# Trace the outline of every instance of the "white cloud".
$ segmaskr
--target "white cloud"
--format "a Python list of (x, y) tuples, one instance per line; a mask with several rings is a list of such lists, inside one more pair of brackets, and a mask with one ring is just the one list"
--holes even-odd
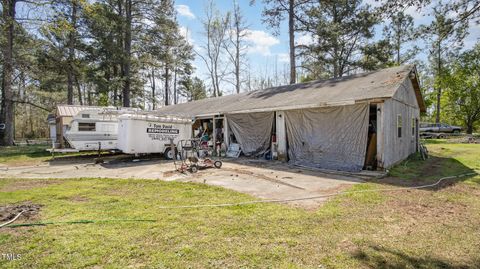
[(279, 53), (278, 56), (278, 61), (284, 63), (288, 63), (290, 62), (290, 58), (288, 53)]
[(296, 45), (303, 45), (305, 46), (313, 44), (315, 41), (314, 37), (310, 34), (305, 34), (296, 38)]
[(194, 43), (194, 41), (191, 35), (191, 32), (187, 27), (181, 26), (179, 29), (180, 34), (185, 38), (190, 45), (193, 45)]
[(196, 17), (190, 9), (188, 5), (176, 5), (175, 7), (179, 15), (186, 17), (190, 19), (195, 19)]
[(267, 56), (271, 55), (270, 47), (271, 49), (271, 47), (280, 43), (280, 40), (275, 37), (264, 31), (258, 30), (247, 30), (247, 34), (245, 38), (250, 44), (249, 49), (249, 53), (258, 53), (264, 55), (262, 56)]

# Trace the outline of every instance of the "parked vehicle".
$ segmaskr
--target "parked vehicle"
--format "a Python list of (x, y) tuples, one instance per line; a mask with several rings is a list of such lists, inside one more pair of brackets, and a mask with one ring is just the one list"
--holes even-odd
[(75, 149), (80, 151), (99, 150), (113, 150), (117, 148), (118, 120), (116, 115), (108, 113), (108, 111), (95, 109), (81, 111), (80, 113), (73, 117), (71, 124), (66, 131), (64, 137), (70, 146)]
[(77, 115), (74, 116), (70, 125), (66, 130), (64, 136), (65, 139), (72, 148), (79, 151), (104, 150), (117, 150), (118, 122), (118, 116), (127, 113), (134, 113), (139, 110), (132, 108), (125, 108), (105, 107), (107, 108), (98, 109), (94, 108), (80, 111)]
[(450, 124), (440, 123), (421, 123), (419, 129), (420, 132), (427, 133), (460, 133), (462, 129), (462, 127), (449, 125)]
[(180, 140), (190, 139), (192, 135), (192, 123), (191, 119), (181, 118), (175, 117), (157, 116), (149, 114), (132, 113), (130, 114), (124, 114), (119, 117), (118, 134), (118, 149), (127, 154), (136, 154), (163, 153), (166, 159), (172, 159), (176, 157), (176, 152), (173, 152), (171, 146), (172, 142), (176, 146)]

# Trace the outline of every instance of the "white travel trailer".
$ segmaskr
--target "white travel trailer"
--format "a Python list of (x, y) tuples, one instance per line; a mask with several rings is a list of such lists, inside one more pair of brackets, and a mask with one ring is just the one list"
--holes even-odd
[(80, 151), (95, 150), (113, 150), (117, 149), (118, 123), (118, 116), (119, 114), (128, 112), (130, 110), (118, 110), (115, 108), (106, 108), (102, 109), (92, 109), (80, 111), (77, 115), (74, 116), (70, 126), (66, 131), (64, 136), (66, 140), (70, 145), (73, 148)]
[(171, 151), (171, 140), (176, 145), (181, 140), (190, 139), (192, 135), (192, 123), (191, 119), (181, 118), (177, 117), (159, 116), (148, 114), (131, 113), (129, 114), (124, 114), (118, 117), (119, 121), (118, 130), (118, 149), (127, 154), (136, 154), (163, 153), (166, 159), (173, 159), (175, 156), (175, 152)]

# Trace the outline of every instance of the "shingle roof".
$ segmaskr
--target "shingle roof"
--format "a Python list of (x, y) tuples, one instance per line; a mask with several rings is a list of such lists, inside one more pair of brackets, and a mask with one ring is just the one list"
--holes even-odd
[[(343, 105), (367, 100), (391, 98), (403, 82), (408, 79), (411, 72), (416, 72), (414, 65), (406, 65), (404, 66), (394, 67), (366, 73), (357, 74), (336, 79), (322, 80), (318, 80), (309, 82), (283, 86), (213, 98), (209, 98), (192, 102), (163, 107), (157, 110), (156, 113), (163, 114), (190, 116), (195, 116), (253, 111), (283, 110), (301, 108), (328, 106)], [(421, 110), (425, 109), (418, 85), (417, 78), (415, 75), (413, 83)]]

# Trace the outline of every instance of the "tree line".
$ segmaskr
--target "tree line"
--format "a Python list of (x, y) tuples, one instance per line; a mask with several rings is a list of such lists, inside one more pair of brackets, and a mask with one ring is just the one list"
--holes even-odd
[[(408, 63), (416, 63), (422, 75), (423, 89), (429, 112), (426, 118), (438, 122), (442, 120), (463, 124), (471, 133), (480, 119), (478, 72), (478, 45), (468, 51), (462, 50), (465, 38), (480, 14), (480, 1), (462, 0), (444, 3), (430, 0), (380, 1), (375, 7), (361, 0), (334, 1), (329, 0), (251, 0), (250, 5), (263, 4), (262, 16), (264, 25), (275, 35), (287, 32), (289, 48), (287, 69), (278, 79), (277, 60), (272, 65), (275, 73), (253, 74), (247, 55), (252, 28), (237, 1), (233, 1), (230, 11), (222, 12), (217, 9), (213, 0), (207, 0), (201, 19), (202, 39), (195, 49), (189, 42), (187, 30), (178, 24), (174, 0), (2, 0), (0, 45), (2, 50), (0, 58), (1, 80), (0, 142), (5, 145), (12, 145), (16, 129), (19, 136), (43, 136), (45, 115), (59, 103), (87, 105), (132, 106), (148, 109), (155, 109), (160, 106), (225, 94), (225, 87), (233, 87), (235, 93), (318, 79), (337, 78), (348, 75)], [(409, 6), (420, 12), (428, 7), (433, 21), (427, 25), (416, 25), (413, 17), (404, 12)], [(195, 77), (194, 59), (202, 61), (205, 77)], [(427, 58), (417, 60), (420, 50)], [(309, 42), (299, 42), (306, 37)]]

